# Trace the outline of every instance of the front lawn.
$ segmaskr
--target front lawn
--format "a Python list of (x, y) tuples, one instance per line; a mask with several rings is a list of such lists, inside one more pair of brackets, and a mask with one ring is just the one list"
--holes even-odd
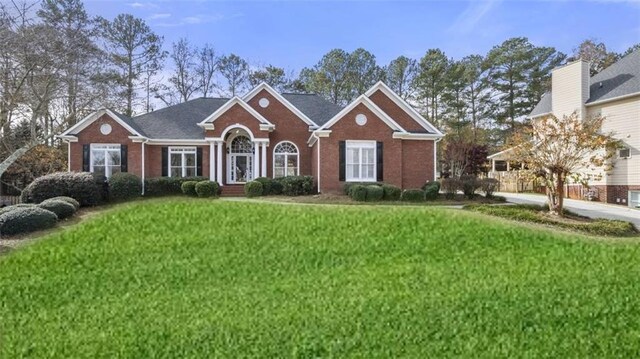
[(307, 206), (185, 199), (161, 199), (124, 205), (16, 251), (0, 257), (0, 357), (144, 358), (149, 357), (419, 357), (639, 357), (640, 351), (640, 244), (633, 240), (598, 240), (507, 223), (481, 214), (427, 207)]

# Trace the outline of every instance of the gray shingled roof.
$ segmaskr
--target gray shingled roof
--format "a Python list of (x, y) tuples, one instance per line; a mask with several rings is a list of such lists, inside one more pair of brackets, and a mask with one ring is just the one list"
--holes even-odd
[(198, 124), (226, 103), (230, 99), (224, 98), (199, 98), (179, 104), (171, 106), (132, 118), (132, 122), (141, 129), (144, 135), (150, 138), (159, 139), (204, 139), (204, 131)]
[[(610, 99), (640, 92), (640, 50), (636, 50), (590, 78), (590, 97), (586, 103), (591, 103)], [(543, 114), (552, 112), (551, 92), (547, 92), (528, 116), (533, 117)]]
[(339, 106), (315, 94), (303, 94), (285, 93), (281, 95), (302, 112), (319, 126), (321, 126), (327, 122), (343, 109)]

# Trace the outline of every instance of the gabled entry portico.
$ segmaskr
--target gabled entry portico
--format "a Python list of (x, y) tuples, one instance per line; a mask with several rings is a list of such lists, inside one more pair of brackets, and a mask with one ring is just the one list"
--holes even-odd
[(269, 143), (269, 138), (255, 138), (251, 130), (247, 127), (239, 124), (235, 124), (228, 127), (223, 131), (220, 138), (207, 138), (210, 142), (210, 178), (215, 178), (220, 185), (231, 184), (243, 184), (259, 177), (266, 177), (267, 173), (267, 147)]

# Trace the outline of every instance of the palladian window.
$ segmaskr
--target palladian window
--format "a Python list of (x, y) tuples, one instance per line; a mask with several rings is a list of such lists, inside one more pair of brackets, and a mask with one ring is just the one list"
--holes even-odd
[(295, 143), (284, 141), (286, 142), (281, 142), (274, 147), (274, 160), (273, 177), (275, 178), (287, 176), (294, 176), (299, 174), (299, 153)]

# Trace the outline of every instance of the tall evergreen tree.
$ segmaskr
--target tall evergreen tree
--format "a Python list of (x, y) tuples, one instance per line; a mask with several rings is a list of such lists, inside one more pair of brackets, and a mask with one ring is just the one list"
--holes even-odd
[(385, 71), (386, 78), (385, 79), (387, 85), (402, 98), (406, 100), (412, 97), (415, 92), (415, 78), (417, 74), (417, 61), (404, 56), (400, 56), (393, 60), (386, 66)]
[(349, 54), (348, 67), (348, 85), (350, 89), (350, 97), (348, 101), (352, 100), (363, 94), (376, 83), (384, 78), (384, 73), (381, 67), (376, 62), (376, 57), (368, 51), (362, 48), (358, 48), (353, 52)]
[(316, 93), (325, 97), (336, 104), (344, 104), (350, 100), (351, 96), (350, 90), (351, 88), (349, 70), (349, 54), (345, 51), (341, 49), (334, 49), (324, 55), (320, 61), (312, 68), (304, 68), (300, 74), (300, 80), (304, 84), (306, 91)]
[(462, 92), (463, 99), (467, 107), (468, 119), (472, 127), (472, 142), (477, 144), (480, 140), (479, 135), (482, 123), (487, 119), (487, 112), (490, 99), (490, 92), (487, 75), (487, 71), (483, 68), (484, 58), (479, 55), (469, 55), (460, 60), (464, 67), (464, 77), (466, 85)]
[(425, 106), (427, 116), (436, 126), (440, 125), (440, 100), (446, 84), (446, 73), (449, 65), (449, 61), (444, 53), (439, 49), (429, 49), (423, 58), (421, 58), (419, 65), (419, 72), (416, 78), (416, 86), (418, 93), (418, 98), (422, 101)]
[(249, 66), (247, 62), (239, 56), (234, 54), (223, 56), (219, 59), (218, 66), (219, 71), (227, 83), (227, 91), (231, 96), (235, 96), (247, 86), (249, 75)]
[(270, 86), (280, 92), (285, 91), (289, 87), (290, 81), (284, 69), (271, 65), (269, 65), (264, 68), (252, 72), (249, 77), (249, 81), (252, 87), (256, 86), (263, 82), (267, 83)]

